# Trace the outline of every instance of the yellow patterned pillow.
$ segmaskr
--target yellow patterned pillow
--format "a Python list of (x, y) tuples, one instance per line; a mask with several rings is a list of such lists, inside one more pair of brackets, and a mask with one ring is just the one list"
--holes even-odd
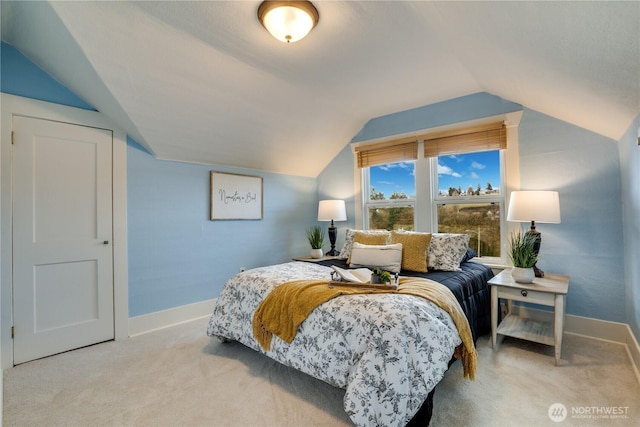
[[(391, 233), (387, 231), (356, 231), (353, 240), (355, 242), (366, 245), (384, 245), (388, 244)], [(350, 265), (351, 262), (351, 255), (350, 253), (347, 261)]]
[(427, 261), (428, 250), (431, 238), (431, 233), (426, 233), (399, 231), (393, 231), (391, 237), (391, 244), (401, 243), (403, 248), (402, 261), (402, 269), (419, 272), (427, 272), (428, 268)]
[(354, 242), (355, 242), (367, 245), (383, 245), (387, 244), (390, 236), (389, 232), (386, 233), (382, 232), (364, 232), (358, 231), (355, 233)]

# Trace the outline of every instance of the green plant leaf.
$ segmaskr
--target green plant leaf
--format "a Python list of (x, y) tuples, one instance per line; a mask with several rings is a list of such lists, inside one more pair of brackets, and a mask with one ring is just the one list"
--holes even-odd
[(516, 232), (511, 233), (509, 241), (510, 247), (508, 255), (513, 264), (514, 267), (529, 268), (533, 267), (539, 259), (539, 254), (537, 254), (534, 247), (535, 247), (536, 237), (530, 234), (524, 234), (519, 230)]
[(324, 241), (325, 233), (323, 228), (319, 226), (314, 226), (309, 228), (306, 232), (307, 238), (309, 243), (313, 249), (322, 249)]

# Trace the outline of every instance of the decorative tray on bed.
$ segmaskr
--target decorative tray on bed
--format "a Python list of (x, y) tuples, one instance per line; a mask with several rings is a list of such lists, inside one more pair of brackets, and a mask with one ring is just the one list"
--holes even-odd
[(338, 287), (353, 288), (372, 290), (396, 290), (398, 285), (392, 284), (373, 284), (369, 282), (365, 283), (358, 282), (340, 281), (336, 281), (332, 280), (328, 282), (329, 289), (330, 288)]

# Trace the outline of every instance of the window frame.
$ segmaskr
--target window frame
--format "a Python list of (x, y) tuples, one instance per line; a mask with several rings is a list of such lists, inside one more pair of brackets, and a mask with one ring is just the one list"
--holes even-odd
[[(507, 247), (508, 235), (513, 231), (520, 229), (520, 223), (506, 222), (506, 207), (508, 206), (511, 192), (520, 189), (519, 151), (518, 140), (518, 128), (523, 114), (523, 110), (487, 117), (481, 119), (455, 123), (448, 125), (430, 128), (425, 128), (408, 133), (367, 140), (358, 141), (351, 144), (353, 155), (354, 190), (355, 200), (360, 200), (355, 205), (355, 229), (368, 228), (368, 211), (364, 209), (369, 195), (364, 193), (364, 168), (359, 168), (357, 163), (356, 148), (374, 143), (378, 144), (386, 140), (421, 135), (428, 133), (467, 127), (499, 120), (503, 120), (507, 130), (507, 148), (503, 154), (504, 164), (501, 179), (504, 190), (504, 203), (501, 210), (501, 258), (495, 262), (485, 259), (477, 259), (478, 262), (500, 269), (504, 268), (510, 265), (507, 255)], [(414, 226), (416, 231), (433, 232), (434, 228), (434, 215), (432, 205), (432, 185), (431, 168), (418, 165), (429, 162), (429, 158), (423, 158), (423, 140), (419, 140), (418, 154), (415, 173), (416, 197), (414, 211)]]
[[(438, 175), (438, 157), (434, 157), (428, 158), (431, 178), (431, 187), (430, 191), (431, 197), (430, 203), (431, 207), (431, 230), (438, 230), (438, 208), (440, 205), (453, 204), (460, 205), (482, 203), (495, 203), (499, 204), (500, 216), (500, 257), (483, 257), (478, 254), (478, 259), (487, 264), (504, 264), (506, 260), (505, 247), (507, 235), (504, 230), (507, 225), (506, 216), (506, 191), (507, 187), (506, 182), (506, 162), (508, 148), (499, 150), (500, 182), (500, 194), (496, 195), (462, 196), (451, 196), (445, 197), (439, 196)], [(482, 151), (471, 151), (463, 154), (471, 154)]]
[[(370, 167), (384, 166), (384, 164), (380, 165), (377, 165), (360, 168), (361, 176), (363, 199), (362, 209), (363, 215), (363, 228), (368, 229), (370, 228), (368, 212), (370, 208), (380, 207), (381, 208), (404, 207), (410, 206), (413, 208), (414, 216), (414, 220), (413, 229), (416, 230), (417, 224), (416, 218), (417, 188), (416, 189), (416, 194), (414, 197), (405, 199), (392, 199), (372, 200), (369, 198), (371, 189), (370, 174)], [(414, 188), (416, 187), (417, 183), (416, 177), (414, 172)], [(400, 161), (388, 163), (394, 163), (407, 162), (407, 160), (398, 160)], [(414, 171), (417, 166), (417, 160), (414, 166)], [(365, 187), (368, 191), (364, 191)]]

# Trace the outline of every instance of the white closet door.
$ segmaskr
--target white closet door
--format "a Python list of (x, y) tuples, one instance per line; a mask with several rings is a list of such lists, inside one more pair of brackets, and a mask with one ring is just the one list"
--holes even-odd
[(20, 363), (114, 338), (112, 224), (112, 131), (39, 119), (15, 116), (13, 122), (14, 139), (13, 152), (13, 250), (14, 270), (13, 287), (14, 309), (14, 364)]

